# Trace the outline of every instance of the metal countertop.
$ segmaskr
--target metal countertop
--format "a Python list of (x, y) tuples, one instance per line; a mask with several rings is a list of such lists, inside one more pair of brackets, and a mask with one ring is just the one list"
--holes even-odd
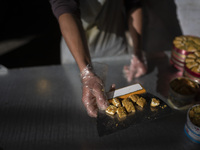
[[(21, 68), (8, 70), (8, 74), (0, 75), (0, 150), (11, 150), (15, 149), (26, 150), (44, 149), (53, 150), (57, 149), (61, 150), (72, 149), (82, 149), (80, 150), (97, 149), (115, 150), (122, 149), (139, 149), (158, 150), (163, 149), (169, 150), (176, 149), (186, 150), (200, 149), (199, 145), (192, 142), (187, 138), (184, 132), (184, 125), (186, 121), (186, 111), (178, 112), (170, 116), (147, 123), (137, 125), (103, 137), (99, 137), (96, 126), (96, 119), (88, 117), (84, 107), (81, 101), (81, 83), (79, 77), (79, 72), (76, 64), (70, 64), (68, 65), (48, 66), (25, 68)], [(180, 76), (179, 72), (169, 64), (169, 53), (159, 53), (152, 55), (148, 55), (148, 73), (144, 76), (129, 83), (127, 83), (123, 76), (122, 69), (124, 65), (129, 63), (128, 55), (112, 59), (97, 59), (96, 61), (102, 62), (108, 64), (108, 73), (106, 79), (106, 88), (108, 91), (110, 84), (115, 83), (117, 88), (121, 88), (130, 84), (139, 83), (149, 92), (165, 101), (167, 100), (168, 88), (169, 82), (173, 77)]]

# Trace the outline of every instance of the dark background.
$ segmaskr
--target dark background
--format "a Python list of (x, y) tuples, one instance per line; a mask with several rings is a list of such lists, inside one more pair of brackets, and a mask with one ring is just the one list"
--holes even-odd
[[(33, 0), (35, 1), (20, 0), (16, 1), (12, 0), (1, 0), (0, 9), (0, 44), (5, 48), (11, 43), (7, 43), (7, 41), (15, 39), (24, 39), (29, 36), (35, 36), (32, 40), (7, 52), (0, 55), (0, 63), (8, 68), (15, 68), (35, 66), (51, 65), (60, 64), (60, 50), (59, 52), (60, 36), (61, 36), (59, 28), (57, 21), (53, 15), (50, 4), (49, 4), (48, 0)], [(144, 40), (144, 51), (156, 51), (170, 50), (172, 46), (172, 41), (175, 36), (182, 34), (177, 18), (176, 13), (176, 6), (173, 0), (143, 0), (144, 16), (144, 30), (143, 34)]]

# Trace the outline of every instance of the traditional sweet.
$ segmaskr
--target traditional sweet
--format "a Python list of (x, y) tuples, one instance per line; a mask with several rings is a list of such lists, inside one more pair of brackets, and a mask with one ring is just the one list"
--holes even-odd
[(119, 118), (123, 118), (127, 116), (127, 115), (126, 111), (124, 107), (121, 107), (117, 108), (117, 113), (119, 117)]
[(143, 108), (146, 103), (147, 103), (145, 98), (141, 97), (137, 100), (136, 104)]
[(118, 98), (114, 98), (110, 100), (109, 99), (109, 103), (113, 104), (114, 106), (119, 107), (121, 106), (120, 100)]
[(189, 54), (188, 54), (185, 60), (184, 72), (184, 76), (185, 76), (199, 83), (200, 83), (200, 48), (199, 50), (194, 52), (195, 53)]
[(139, 98), (139, 96), (137, 95), (130, 95), (129, 97), (135, 104)]
[(192, 36), (186, 36), (182, 35), (182, 36), (175, 37), (175, 39), (173, 41), (174, 46), (179, 49), (188, 51), (189, 52), (194, 52), (198, 50), (199, 48), (200, 50), (200, 38)]
[(152, 98), (150, 105), (150, 106), (155, 107), (160, 105), (160, 101), (158, 99), (154, 98)]
[(122, 104), (125, 108), (128, 113), (135, 112), (135, 108), (132, 102), (127, 98), (123, 100), (122, 99)]
[(190, 110), (189, 115), (191, 122), (195, 125), (199, 127), (200, 127), (200, 105), (198, 105), (194, 107)]
[[(198, 37), (190, 36), (186, 36), (182, 35), (182, 36), (175, 37), (175, 39), (173, 41), (173, 47), (171, 55), (171, 57), (170, 61), (173, 65), (175, 67), (179, 70), (184, 71), (184, 66), (185, 62), (189, 63), (191, 63), (187, 65), (190, 66), (194, 65), (194, 61), (192, 60), (193, 59), (197, 57), (196, 56), (200, 57), (200, 38)], [(193, 54), (196, 53), (196, 55)], [(187, 60), (186, 58), (187, 56)], [(193, 58), (191, 59), (189, 58)]]
[(196, 85), (198, 84), (186, 78), (177, 78), (175, 79), (170, 82), (170, 86), (172, 90), (179, 94), (184, 95), (190, 95), (196, 93), (199, 87)]
[(118, 108), (112, 105), (109, 105), (106, 110), (106, 113), (110, 115), (114, 115), (116, 113), (117, 109)]

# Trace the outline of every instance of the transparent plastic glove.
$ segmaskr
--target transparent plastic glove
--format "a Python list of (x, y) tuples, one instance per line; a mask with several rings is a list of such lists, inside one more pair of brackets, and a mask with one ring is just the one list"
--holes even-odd
[(102, 80), (92, 71), (92, 67), (88, 66), (81, 72), (82, 88), (82, 101), (87, 111), (89, 116), (93, 117), (97, 117), (98, 108), (99, 109), (104, 110), (108, 107), (108, 102), (106, 98), (106, 95), (104, 90), (104, 86)]
[(140, 59), (134, 55), (133, 54), (131, 58), (130, 65), (128, 66), (124, 66), (123, 70), (125, 78), (126, 78), (128, 82), (130, 82), (134, 79), (132, 78), (137, 78), (143, 75), (147, 72), (147, 62), (145, 57), (144, 54), (142, 59)]

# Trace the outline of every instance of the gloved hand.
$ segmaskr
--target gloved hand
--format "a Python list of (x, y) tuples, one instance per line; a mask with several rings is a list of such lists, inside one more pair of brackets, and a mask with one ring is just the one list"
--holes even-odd
[(129, 83), (130, 82), (131, 82), (133, 78), (137, 78), (143, 75), (147, 72), (147, 64), (145, 56), (143, 55), (144, 56), (140, 59), (134, 55), (133, 54), (131, 58), (130, 65), (128, 66), (124, 66), (123, 70), (125, 77)]
[(89, 116), (93, 117), (97, 117), (97, 115), (98, 109), (105, 110), (108, 106), (108, 102), (106, 98), (106, 95), (104, 90), (104, 86), (102, 81), (93, 71), (92, 67), (88, 66), (81, 72), (82, 88), (82, 101), (86, 109)]

